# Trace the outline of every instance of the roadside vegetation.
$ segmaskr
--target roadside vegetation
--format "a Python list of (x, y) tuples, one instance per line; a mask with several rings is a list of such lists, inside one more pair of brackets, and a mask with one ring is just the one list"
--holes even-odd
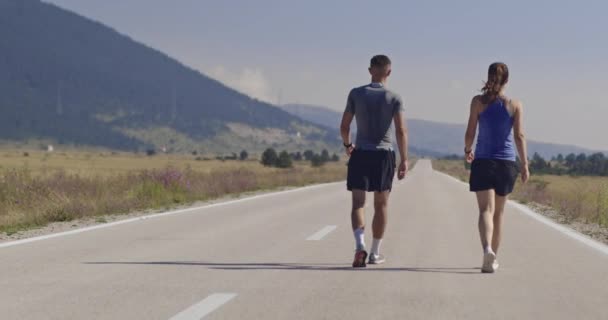
[(261, 162), (264, 166), (282, 168), (291, 168), (294, 161), (308, 161), (314, 167), (320, 167), (329, 162), (336, 162), (340, 161), (340, 157), (335, 153), (330, 157), (328, 150), (324, 149), (319, 154), (311, 150), (307, 150), (303, 152), (288, 153), (286, 150), (279, 153), (272, 148), (268, 148), (263, 152)]
[[(599, 168), (595, 164), (600, 162), (592, 159), (601, 159), (597, 156), (574, 156), (575, 161), (569, 162), (565, 158), (572, 159), (574, 157), (559, 157), (550, 161), (546, 161), (536, 154), (530, 163), (530, 167), (532, 176), (528, 184), (524, 185), (518, 180), (515, 190), (511, 198), (525, 204), (536, 204), (549, 207), (560, 215), (566, 223), (577, 222), (592, 224), (596, 224), (604, 228), (608, 227), (608, 178), (602, 172), (600, 176), (584, 175), (583, 173), (597, 172), (593, 168)], [(469, 171), (463, 160), (434, 160), (433, 165), (434, 169), (451, 175), (468, 183)]]
[(70, 220), (154, 209), (161, 209), (255, 191), (345, 180), (346, 168), (344, 161), (328, 162), (321, 166), (313, 166), (310, 161), (296, 161), (288, 154), (291, 165), (284, 168), (262, 165), (259, 159), (251, 159), (245, 150), (236, 157), (232, 155), (208, 158), (193, 153), (189, 155), (137, 154), (105, 152), (75, 152), (63, 153), (0, 151), (0, 231), (9, 234), (22, 230), (44, 226), (51, 222)]

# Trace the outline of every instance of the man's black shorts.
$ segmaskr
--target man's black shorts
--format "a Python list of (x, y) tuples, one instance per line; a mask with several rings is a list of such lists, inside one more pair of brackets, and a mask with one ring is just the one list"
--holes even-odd
[(501, 196), (505, 196), (513, 192), (514, 186), (519, 173), (519, 168), (515, 161), (489, 159), (475, 159), (471, 165), (470, 180), (470, 191), (475, 192), (494, 189), (497, 195)]
[(370, 192), (376, 192), (391, 191), (393, 180), (395, 174), (396, 160), (395, 152), (391, 150), (377, 150), (373, 151), (361, 150), (354, 150), (348, 162), (347, 188), (349, 191), (356, 190), (362, 190)]

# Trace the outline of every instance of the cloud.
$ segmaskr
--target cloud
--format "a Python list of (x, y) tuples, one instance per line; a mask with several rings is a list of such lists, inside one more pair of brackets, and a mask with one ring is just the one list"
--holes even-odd
[(271, 103), (277, 103), (277, 98), (273, 91), (270, 83), (261, 68), (252, 68), (246, 67), (239, 71), (228, 70), (223, 66), (220, 65), (215, 67), (210, 70), (209, 75), (219, 81), (236, 90), (259, 100)]

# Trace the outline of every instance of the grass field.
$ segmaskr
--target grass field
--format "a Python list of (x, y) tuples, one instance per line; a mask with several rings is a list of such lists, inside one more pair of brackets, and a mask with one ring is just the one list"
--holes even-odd
[[(535, 203), (550, 207), (556, 210), (570, 221), (578, 221), (597, 224), (604, 227), (608, 227), (608, 177), (583, 177), (571, 176), (537, 175), (532, 174), (530, 181), (524, 186), (519, 180), (511, 197), (523, 203)], [(452, 175), (467, 183), (469, 174), (465, 167), (463, 161), (453, 160), (434, 160), (433, 165), (434, 169)]]
[(158, 169), (168, 167), (183, 169), (190, 167), (193, 171), (208, 173), (214, 170), (241, 168), (256, 169), (266, 169), (259, 165), (258, 160), (239, 161), (199, 160), (205, 157), (190, 155), (173, 155), (161, 154), (150, 156), (142, 154), (111, 152), (83, 152), (75, 151), (50, 153), (39, 151), (0, 151), (0, 169), (26, 169), (35, 175), (43, 175), (61, 170), (71, 174), (77, 174), (81, 176), (108, 176), (127, 173), (137, 170), (143, 170)]
[(196, 156), (188, 155), (158, 155), (152, 156), (107, 152), (61, 152), (51, 153), (41, 152), (7, 151), (0, 151), (0, 231), (8, 234), (27, 229), (43, 226), (51, 222), (112, 214), (122, 214), (141, 210), (160, 209), (247, 192), (343, 180), (346, 174), (345, 161), (331, 162), (320, 168), (312, 168), (308, 162), (300, 162), (290, 169), (264, 168), (257, 160), (243, 161), (195, 160)]

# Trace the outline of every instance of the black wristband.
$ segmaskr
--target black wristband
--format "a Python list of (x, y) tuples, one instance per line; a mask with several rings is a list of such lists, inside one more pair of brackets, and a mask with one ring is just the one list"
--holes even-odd
[(343, 145), (345, 148), (349, 148), (353, 146), (352, 142), (351, 144), (350, 142), (349, 144), (343, 143)]
[(464, 149), (464, 153), (467, 155), (472, 153), (474, 151), (472, 149), (469, 151), (468, 152), (466, 146)]

